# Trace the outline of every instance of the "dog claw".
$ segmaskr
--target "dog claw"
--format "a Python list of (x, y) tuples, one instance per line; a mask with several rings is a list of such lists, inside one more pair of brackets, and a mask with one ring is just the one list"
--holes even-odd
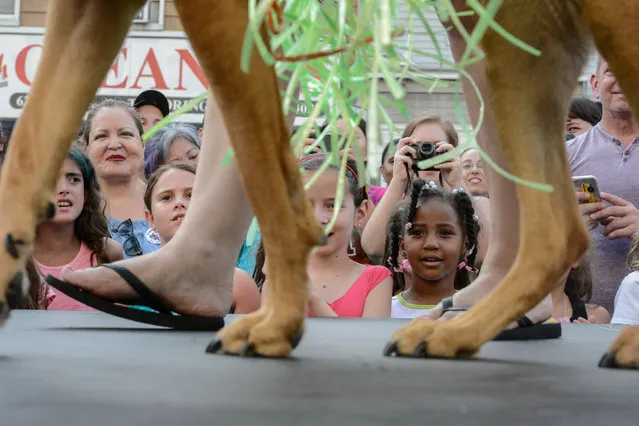
[(239, 355), (243, 357), (258, 357), (262, 356), (255, 350), (255, 346), (247, 342), (244, 345), (240, 351)]
[(13, 233), (8, 233), (5, 237), (5, 245), (10, 255), (15, 259), (19, 259), (19, 254), (17, 246), (20, 245), (24, 245), (25, 243), (23, 240), (19, 239), (15, 239), (12, 234)]
[(214, 341), (213, 341), (208, 345), (206, 349), (206, 353), (216, 354), (217, 353), (222, 349), (223, 345), (222, 341), (220, 340), (216, 340)]
[(603, 368), (619, 368), (619, 366), (616, 361), (616, 352), (606, 352), (602, 357), (599, 362), (598, 367)]
[(426, 342), (420, 342), (415, 348), (412, 354), (413, 357), (422, 358), (426, 358), (427, 356), (427, 346)]
[(4, 322), (9, 316), (10, 312), (10, 310), (8, 304), (4, 302), (3, 302), (1, 303), (0, 304), (0, 323)]
[(16, 307), (21, 306), (24, 296), (22, 287), (23, 275), (23, 271), (17, 271), (14, 275), (9, 284), (8, 288), (7, 301), (8, 305)]
[(296, 349), (300, 342), (303, 336), (303, 332), (301, 332), (296, 335), (290, 340), (289, 341), (290, 346), (291, 344), (292, 349)]
[(54, 203), (50, 202), (49, 202), (46, 209), (45, 218), (47, 219), (51, 219), (55, 217), (56, 213), (56, 206)]
[(398, 346), (396, 341), (392, 341), (394, 342), (389, 342), (385, 347), (383, 352), (385, 356), (389, 357), (398, 355), (397, 348), (398, 350)]

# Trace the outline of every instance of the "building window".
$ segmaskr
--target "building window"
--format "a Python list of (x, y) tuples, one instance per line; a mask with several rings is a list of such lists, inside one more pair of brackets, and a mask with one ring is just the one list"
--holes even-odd
[(0, 0), (0, 26), (10, 25), (15, 26), (19, 25), (20, 15), (20, 0)]
[(139, 31), (151, 30), (154, 31), (163, 30), (164, 26), (165, 0), (148, 0), (137, 13), (133, 20), (131, 29)]
[(133, 20), (133, 23), (140, 23), (145, 24), (149, 23), (150, 13), (151, 2), (147, 2), (138, 12), (135, 16)]

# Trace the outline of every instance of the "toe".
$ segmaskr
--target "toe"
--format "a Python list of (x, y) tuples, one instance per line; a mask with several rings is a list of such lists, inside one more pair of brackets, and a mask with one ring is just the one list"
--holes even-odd
[(71, 284), (98, 297), (125, 302), (139, 297), (130, 285), (114, 271), (105, 267), (98, 267), (79, 270), (66, 269), (62, 271), (62, 278), (66, 283)]

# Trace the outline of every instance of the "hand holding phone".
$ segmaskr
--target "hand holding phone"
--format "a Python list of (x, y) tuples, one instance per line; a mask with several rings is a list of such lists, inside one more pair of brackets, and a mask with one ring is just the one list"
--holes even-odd
[(594, 203), (601, 202), (601, 198), (600, 193), (598, 182), (595, 176), (589, 175), (585, 176), (577, 176), (573, 177), (573, 183), (577, 191), (581, 191), (589, 195), (587, 201), (579, 201), (582, 203)]

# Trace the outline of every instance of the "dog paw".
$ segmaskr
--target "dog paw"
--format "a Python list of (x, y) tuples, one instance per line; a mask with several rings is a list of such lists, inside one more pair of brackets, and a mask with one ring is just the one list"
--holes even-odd
[(639, 327), (629, 327), (623, 329), (611, 345), (608, 351), (604, 354), (599, 363), (599, 367), (604, 368), (639, 369)]
[(287, 357), (299, 343), (303, 334), (303, 321), (292, 320), (288, 321), (274, 320), (272, 315), (267, 315), (266, 311), (261, 310), (237, 319), (217, 333), (216, 340), (210, 343), (206, 350), (207, 353), (245, 356), (246, 357), (265, 357), (274, 358)]
[(456, 320), (448, 321), (437, 321), (421, 318), (414, 320), (408, 325), (396, 331), (384, 350), (384, 356), (392, 356), (422, 358), (463, 358), (471, 356), (479, 350), (480, 343), (469, 329), (458, 324)]

